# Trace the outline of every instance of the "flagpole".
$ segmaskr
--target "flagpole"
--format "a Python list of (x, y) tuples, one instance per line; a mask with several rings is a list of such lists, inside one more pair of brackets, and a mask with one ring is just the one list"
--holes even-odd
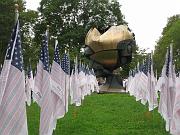
[[(5, 61), (4, 62), (2, 69), (2, 73), (1, 76), (5, 76), (4, 77), (4, 78), (8, 78), (10, 67), (9, 63), (10, 64), (9, 62), (8, 65), (7, 64)], [(1, 89), (0, 98), (0, 104), (1, 104), (3, 93), (4, 95), (5, 88), (7, 84), (6, 81), (7, 83), (7, 79), (4, 83), (3, 81), (4, 85), (0, 85), (0, 91)], [(14, 48), (17, 36), (18, 32), (17, 34), (17, 29), (16, 31), (15, 40), (14, 38), (15, 42), (14, 41), (12, 49), (11, 54), (10, 61), (12, 61), (12, 55), (14, 51)], [(18, 13), (18, 4), (15, 4), (15, 15), (16, 17)], [(7, 72), (3, 75), (3, 70), (5, 73), (5, 69), (3, 67), (7, 67), (5, 66), (7, 66), (8, 70), (7, 68), (6, 71)], [(7, 49), (6, 51), (6, 55), (5, 55), (4, 59), (5, 60), (8, 53)], [(16, 20), (17, 17), (15, 19), (15, 26), (16, 24), (17, 18)]]
[[(153, 70), (153, 58), (152, 59), (153, 51), (151, 52), (151, 72), (152, 72), (151, 75), (151, 83), (154, 85), (155, 88), (155, 84), (153, 84), (154, 83), (154, 79), (152, 83), (152, 73), (153, 73), (153, 77), (154, 77), (154, 73), (153, 72), (155, 71)], [(152, 103), (153, 103), (152, 108), (153, 109), (152, 111), (153, 111), (153, 113), (152, 113), (152, 120), (153, 120), (153, 129), (154, 129), (154, 116), (155, 114), (154, 114), (154, 110), (155, 108), (154, 108), (154, 96), (155, 96), (155, 89), (153, 89), (153, 94), (152, 95), (153, 95), (153, 100), (152, 100)], [(152, 85), (151, 85), (151, 90), (152, 90)], [(153, 72), (152, 71), (153, 71)]]
[(70, 101), (70, 59), (69, 50), (68, 48), (68, 52), (69, 62), (69, 66), (68, 64), (69, 68), (69, 72), (68, 70), (69, 74), (68, 79), (68, 86), (69, 84), (68, 88), (69, 86), (68, 90), (69, 88), (68, 95), (68, 105)]
[(15, 4), (15, 25), (17, 21), (19, 16), (19, 10), (18, 12), (19, 5), (17, 4)]
[[(166, 90), (168, 93), (169, 83), (169, 70), (168, 72), (168, 76), (166, 76), (167, 78), (167, 86)], [(169, 132), (170, 123), (169, 114), (168, 117), (168, 130)], [(168, 106), (169, 99), (168, 95), (167, 98), (167, 104)], [(170, 55), (169, 50), (170, 52), (170, 48), (169, 47), (168, 54), (168, 55)], [(169, 67), (169, 60), (168, 62), (168, 69)], [(167, 111), (168, 109), (170, 107), (167, 107)], [(171, 56), (168, 56), (168, 58), (169, 57)], [(166, 123), (167, 123), (167, 122), (166, 121)]]
[(48, 42), (49, 40), (49, 30), (50, 26), (49, 25), (45, 26), (47, 27), (46, 31), (47, 37)]
[(55, 50), (58, 44), (58, 42), (57, 37), (54, 37), (55, 41)]

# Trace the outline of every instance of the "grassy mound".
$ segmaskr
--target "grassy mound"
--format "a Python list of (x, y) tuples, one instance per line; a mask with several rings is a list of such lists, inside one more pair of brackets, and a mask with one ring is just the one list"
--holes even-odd
[[(125, 94), (95, 94), (86, 97), (81, 107), (75, 107), (72, 105), (69, 106), (69, 111), (64, 118), (58, 120), (57, 126), (55, 131), (54, 131), (53, 135), (168, 135), (165, 130), (165, 124), (160, 115), (157, 111), (157, 109), (153, 112), (149, 112), (147, 107), (138, 102), (136, 102), (134, 97), (130, 97), (129, 95)], [(36, 103), (27, 108), (29, 135), (38, 135), (39, 126), (40, 110)]]

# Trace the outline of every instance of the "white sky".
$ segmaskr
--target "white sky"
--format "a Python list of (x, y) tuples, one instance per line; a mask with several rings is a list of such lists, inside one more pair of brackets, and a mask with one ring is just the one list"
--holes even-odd
[(138, 45), (142, 48), (151, 48), (147, 51), (149, 52), (153, 49), (156, 44), (156, 42), (159, 38), (161, 35), (163, 28), (166, 26), (168, 18), (176, 14), (180, 14), (180, 0), (119, 0), (119, 3), (122, 5), (121, 10), (122, 12), (125, 16), (125, 20), (129, 23), (129, 27), (132, 29), (135, 34), (136, 40)]
[(37, 10), (38, 7), (41, 0), (25, 0), (26, 2), (26, 8), (29, 9), (33, 10)]
[[(129, 24), (129, 26), (133, 31), (135, 33), (136, 39), (137, 44), (142, 48), (151, 48), (147, 51), (149, 52), (153, 49), (157, 41), (161, 35), (161, 33), (167, 22), (167, 18), (171, 16), (176, 14), (180, 14), (180, 0), (119, 0), (119, 3), (122, 5), (121, 10), (124, 15), (125, 15), (125, 19)], [(36, 10), (39, 5), (40, 0), (26, 0), (27, 2), (27, 8), (30, 9)]]

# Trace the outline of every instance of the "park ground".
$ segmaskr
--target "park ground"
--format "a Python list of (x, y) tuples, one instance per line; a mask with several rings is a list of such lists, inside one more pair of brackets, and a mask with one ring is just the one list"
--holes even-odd
[[(56, 129), (52, 135), (169, 135), (165, 130), (165, 122), (155, 108), (153, 112), (148, 112), (148, 107), (143, 105), (139, 102), (136, 102), (134, 97), (132, 97), (127, 94), (92, 94), (91, 96), (87, 96), (83, 102), (82, 106), (78, 107), (71, 105), (69, 107), (69, 111), (64, 118), (58, 120)], [(38, 135), (40, 113), (40, 109), (36, 103), (34, 103), (29, 107), (27, 107), (28, 125), (29, 135)]]

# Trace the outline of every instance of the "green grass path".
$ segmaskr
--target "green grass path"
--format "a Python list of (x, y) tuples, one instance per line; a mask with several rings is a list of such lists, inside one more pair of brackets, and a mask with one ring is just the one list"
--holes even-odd
[[(127, 94), (95, 94), (86, 97), (81, 107), (75, 107), (71, 105), (69, 108), (69, 112), (66, 114), (64, 118), (58, 120), (57, 127), (53, 134), (54, 135), (168, 135), (165, 130), (164, 125), (165, 124), (160, 115), (157, 111), (157, 109), (153, 112), (148, 112), (148, 108), (140, 103), (141, 102), (136, 102), (134, 97), (131, 97)], [(40, 110), (36, 103), (27, 108), (28, 123), (29, 135), (38, 135), (39, 125)]]

